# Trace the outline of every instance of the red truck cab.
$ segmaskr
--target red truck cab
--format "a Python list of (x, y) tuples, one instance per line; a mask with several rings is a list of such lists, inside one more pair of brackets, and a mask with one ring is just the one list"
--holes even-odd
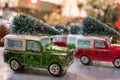
[(75, 46), (75, 42), (76, 36), (82, 37), (82, 35), (78, 35), (70, 34), (68, 35), (54, 35), (53, 38), (53, 42), (54, 44), (62, 47), (66, 47), (70, 49), (74, 48)]
[(92, 37), (84, 37), (80, 38), (78, 37), (76, 38), (75, 47), (76, 47), (75, 50), (75, 56), (80, 59), (81, 63), (84, 63), (82, 64), (86, 65), (90, 64), (93, 60), (106, 61), (112, 62), (115, 67), (120, 68), (120, 46), (119, 46), (108, 44), (106, 40), (102, 38)]
[(53, 36), (53, 42), (54, 44), (62, 47), (66, 47), (67, 45), (67, 35), (57, 35)]

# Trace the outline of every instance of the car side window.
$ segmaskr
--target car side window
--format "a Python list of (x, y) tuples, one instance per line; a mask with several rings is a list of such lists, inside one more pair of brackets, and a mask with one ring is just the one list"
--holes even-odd
[(62, 42), (63, 41), (66, 41), (67, 39), (67, 37), (61, 37)]
[(95, 47), (100, 48), (105, 48), (105, 46), (103, 42), (104, 41), (99, 40), (95, 40)]
[(75, 43), (75, 36), (71, 37), (69, 37), (68, 42), (69, 43)]
[(89, 40), (78, 40), (78, 47), (85, 48), (91, 48), (91, 41)]
[(60, 40), (60, 37), (56, 36), (55, 37), (54, 35), (53, 40), (58, 41), (56, 40)]
[(33, 41), (27, 41), (27, 50), (34, 51), (41, 51), (40, 48), (39, 44), (37, 42)]
[(23, 43), (21, 42), (23, 41), (17, 40), (8, 39), (7, 42), (7, 46), (11, 48), (22, 48)]

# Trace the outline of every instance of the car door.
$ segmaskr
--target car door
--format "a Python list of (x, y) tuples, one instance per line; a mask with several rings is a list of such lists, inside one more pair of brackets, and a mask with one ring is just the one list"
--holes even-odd
[(108, 51), (104, 43), (104, 41), (100, 40), (95, 40), (94, 43), (94, 58), (95, 60), (99, 60), (106, 61), (108, 56)]
[(36, 67), (40, 67), (41, 65), (42, 59), (42, 55), (41, 48), (38, 42), (37, 41), (33, 41), (29, 40), (26, 42), (26, 48), (25, 59), (25, 63), (29, 66)]

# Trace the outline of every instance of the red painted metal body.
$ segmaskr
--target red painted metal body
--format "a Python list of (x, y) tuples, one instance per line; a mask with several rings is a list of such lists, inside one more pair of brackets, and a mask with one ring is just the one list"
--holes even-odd
[(67, 45), (67, 35), (57, 35), (53, 37), (53, 42), (54, 44), (62, 47), (66, 47)]
[(76, 47), (75, 50), (75, 57), (79, 58), (84, 55), (88, 56), (90, 59), (91, 60), (107, 61), (111, 61), (110, 62), (114, 60), (115, 58), (120, 57), (120, 46), (110, 44), (109, 46), (105, 40), (102, 40), (105, 46), (104, 48), (95, 47), (95, 42), (93, 42), (93, 48), (82, 48)]

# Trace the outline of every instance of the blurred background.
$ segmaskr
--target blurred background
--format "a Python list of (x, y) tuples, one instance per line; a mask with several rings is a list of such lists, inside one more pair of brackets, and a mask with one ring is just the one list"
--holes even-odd
[[(15, 15), (19, 13), (23, 13), (31, 16), (50, 25), (52, 28), (57, 23), (59, 23), (63, 25), (65, 25), (65, 27), (67, 27), (72, 24), (79, 24), (81, 23), (83, 18), (87, 16), (91, 16), (94, 17), (100, 21), (105, 23), (109, 25), (116, 30), (120, 32), (120, 0), (0, 0), (0, 38), (2, 42), (2, 40), (3, 36), (7, 34), (11, 24), (12, 20)], [(0, 43), (0, 44), (1, 45), (3, 43)]]
[(114, 24), (114, 23), (117, 19), (118, 18), (119, 4), (120, 1), (118, 0), (0, 0), (0, 15), (3, 19), (8, 20), (10, 21), (15, 14), (17, 13), (21, 13), (21, 12), (32, 16), (38, 19), (42, 20), (47, 23), (51, 25), (53, 25), (58, 22), (62, 24), (66, 24), (68, 21), (73, 22), (77, 21), (80, 22), (82, 18), (83, 18), (89, 15), (94, 17), (104, 22), (110, 23)]

